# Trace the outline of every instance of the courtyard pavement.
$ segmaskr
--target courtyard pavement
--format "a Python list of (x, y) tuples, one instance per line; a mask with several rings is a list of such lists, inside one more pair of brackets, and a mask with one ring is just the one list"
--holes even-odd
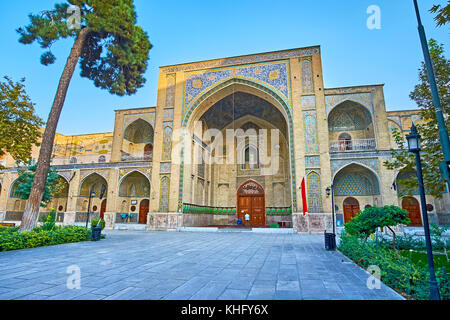
[[(76, 299), (86, 300), (105, 299), (121, 300), (132, 299), (166, 299), (175, 300), (196, 299), (255, 300), (284, 299), (343, 299), (347, 300), (376, 299), (403, 299), (398, 294), (383, 284), (380, 289), (370, 290), (366, 284), (369, 274), (338, 252), (329, 252), (324, 249), (323, 235), (239, 233), (235, 232), (171, 232), (107, 231), (107, 238), (97, 242), (85, 242), (7, 252), (0, 252), (0, 300), (13, 299), (30, 299), (34, 300), (53, 299), (61, 300)], [(81, 276), (80, 289), (68, 289), (67, 283), (77, 286), (72, 272), (79, 268)]]

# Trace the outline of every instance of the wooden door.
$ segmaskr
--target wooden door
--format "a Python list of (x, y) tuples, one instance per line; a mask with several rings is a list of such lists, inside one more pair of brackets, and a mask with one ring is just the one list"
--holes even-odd
[(256, 197), (252, 197), (252, 213), (250, 216), (250, 222), (252, 225), (259, 226), (264, 226), (265, 224), (265, 213), (264, 196), (260, 196)]
[(260, 185), (253, 181), (248, 181), (241, 186), (238, 190), (237, 195), (237, 217), (241, 219), (245, 225), (245, 214), (248, 213), (250, 217), (249, 225), (254, 226), (265, 226), (265, 197), (263, 188)]
[(147, 199), (145, 199), (141, 201), (139, 211), (139, 216), (138, 223), (141, 224), (146, 224), (147, 222), (147, 215), (149, 211), (149, 200)]
[(101, 204), (100, 213), (100, 219), (104, 219), (104, 214), (106, 210), (106, 207), (107, 199), (104, 199)]
[(421, 212), (419, 202), (413, 197), (404, 197), (402, 201), (402, 209), (408, 210), (409, 214), (409, 218), (411, 221), (410, 226), (422, 226)]
[(357, 216), (360, 209), (359, 203), (355, 198), (351, 197), (345, 199), (343, 204), (344, 214), (344, 222), (350, 222), (353, 217)]

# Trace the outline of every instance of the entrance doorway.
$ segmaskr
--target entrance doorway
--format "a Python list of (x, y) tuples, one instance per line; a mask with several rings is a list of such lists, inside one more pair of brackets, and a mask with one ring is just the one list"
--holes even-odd
[(149, 144), (146, 144), (144, 148), (144, 160), (147, 161), (152, 161), (153, 155), (153, 146), (150, 142)]
[(421, 212), (419, 203), (416, 198), (412, 197), (404, 197), (402, 200), (402, 209), (408, 210), (409, 214), (409, 218), (411, 221), (410, 226), (422, 226)]
[(147, 215), (149, 211), (149, 200), (147, 199), (145, 199), (141, 201), (139, 211), (139, 216), (138, 223), (141, 224), (146, 224), (147, 222)]
[(100, 213), (100, 219), (104, 219), (104, 214), (106, 210), (106, 207), (107, 199), (104, 199), (101, 204)]
[(246, 225), (245, 214), (248, 213), (250, 217), (249, 222), (250, 226), (265, 226), (265, 196), (264, 189), (257, 183), (253, 181), (247, 181), (238, 189), (237, 194), (237, 217), (241, 219), (245, 226)]
[(343, 206), (344, 214), (344, 222), (350, 222), (353, 217), (357, 216), (360, 209), (360, 207), (359, 203), (356, 198), (351, 197), (349, 197), (344, 200)]

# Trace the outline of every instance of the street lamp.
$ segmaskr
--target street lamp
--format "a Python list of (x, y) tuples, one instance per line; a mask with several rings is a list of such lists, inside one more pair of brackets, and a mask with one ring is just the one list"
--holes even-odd
[(91, 200), (94, 196), (95, 198), (95, 192), (92, 188), (89, 195), (89, 198), (87, 212), (86, 228), (88, 228), (89, 217), (90, 211)]
[(332, 211), (333, 229), (333, 234), (336, 234), (335, 229), (335, 211), (334, 198), (334, 194), (333, 185), (330, 186), (332, 187), (327, 187), (326, 190), (327, 197), (329, 197), (331, 194), (332, 206)]
[(417, 174), (418, 181), (420, 194), (421, 206), (424, 230), (428, 261), (430, 277), (430, 300), (440, 300), (440, 294), (435, 275), (433, 256), (432, 247), (429, 228), (428, 217), (426, 206), (426, 202), (424, 186), (423, 181), (422, 168), (420, 156), (420, 139), (421, 137), (417, 130), (417, 129), (413, 122), (410, 130), (410, 134), (406, 135), (408, 146), (409, 152), (414, 153), (416, 162)]
[(335, 250), (336, 248), (336, 240), (335, 223), (334, 202), (333, 184), (331, 187), (327, 187), (326, 190), (325, 189), (328, 198), (331, 194), (332, 200), (332, 216), (333, 232), (332, 234), (328, 233), (325, 230), (325, 241), (326, 249), (329, 250)]
[(434, 71), (426, 37), (425, 30), (422, 24), (417, 0), (413, 0), (415, 10), (418, 24), (418, 30), (424, 57), (428, 77), (435, 111), (437, 124), (438, 124), (438, 131), (443, 154), (444, 156), (444, 161), (440, 163), (440, 168), (442, 177), (447, 183), (448, 190), (450, 187), (450, 143), (449, 136), (445, 122), (441, 102), (439, 95), (438, 88), (436, 83)]

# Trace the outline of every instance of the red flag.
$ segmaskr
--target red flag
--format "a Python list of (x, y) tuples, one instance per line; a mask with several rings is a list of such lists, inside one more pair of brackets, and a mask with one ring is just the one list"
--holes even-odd
[(303, 215), (306, 215), (307, 213), (307, 204), (306, 193), (305, 178), (302, 179), (301, 187), (302, 191), (301, 190), (302, 197), (303, 211)]

